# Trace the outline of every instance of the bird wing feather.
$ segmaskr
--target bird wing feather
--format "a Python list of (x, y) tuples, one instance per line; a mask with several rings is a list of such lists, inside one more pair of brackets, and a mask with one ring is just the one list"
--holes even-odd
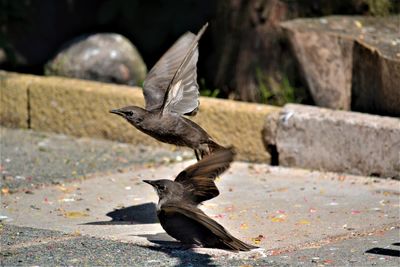
[(218, 237), (221, 242), (228, 247), (233, 250), (240, 251), (238, 250), (247, 251), (256, 247), (245, 243), (232, 236), (224, 227), (206, 215), (203, 211), (198, 208), (191, 205), (184, 204), (180, 203), (180, 204), (173, 205), (169, 204), (163, 205), (162, 209), (166, 214), (171, 213), (169, 214), (177, 213), (181, 214), (199, 223), (205, 227)]
[(193, 33), (187, 32), (178, 39), (157, 62), (148, 74), (143, 84), (143, 92), (146, 104), (146, 110), (154, 110), (160, 108), (162, 105), (168, 88), (174, 76), (185, 57), (188, 52), (188, 50), (196, 37)]
[(171, 112), (181, 114), (186, 114), (196, 110), (199, 104), (198, 98), (199, 94), (199, 87), (197, 83), (197, 72), (198, 50), (198, 42), (201, 36), (204, 32), (207, 24), (198, 32), (197, 36), (190, 32), (187, 32), (176, 41), (159, 60), (150, 71), (145, 80), (143, 86), (143, 92), (147, 110), (156, 110), (160, 108), (164, 112)]
[(163, 113), (167, 112), (181, 114), (189, 114), (198, 108), (199, 102), (198, 98), (199, 96), (199, 87), (197, 83), (197, 73), (198, 49), (198, 42), (208, 25), (209, 24), (205, 24), (194, 38), (189, 47), (187, 47), (185, 56), (170, 82), (167, 88), (161, 109)]
[(177, 175), (174, 181), (183, 185), (188, 195), (197, 203), (213, 198), (219, 195), (219, 191), (214, 182), (215, 178), (227, 170), (234, 157), (234, 152), (232, 148), (222, 149), (218, 150), (212, 154), (204, 157), (202, 160), (188, 167)]

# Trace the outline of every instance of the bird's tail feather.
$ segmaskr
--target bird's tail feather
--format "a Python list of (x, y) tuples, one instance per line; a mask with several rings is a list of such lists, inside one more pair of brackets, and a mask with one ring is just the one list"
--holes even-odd
[(227, 149), (229, 149), (225, 147), (220, 145), (211, 139), (208, 142), (208, 151), (206, 150), (201, 150), (201, 158), (203, 158), (203, 157), (213, 153), (218, 150)]
[(224, 245), (225, 245), (229, 248), (235, 251), (250, 251), (250, 250), (258, 248), (257, 246), (254, 246), (246, 243), (232, 236), (230, 236), (231, 240), (227, 241), (224, 240)]
[(210, 152), (211, 153), (212, 153), (217, 150), (222, 149), (226, 149), (225, 147), (220, 145), (214, 141), (212, 140), (210, 140), (208, 144), (208, 145)]

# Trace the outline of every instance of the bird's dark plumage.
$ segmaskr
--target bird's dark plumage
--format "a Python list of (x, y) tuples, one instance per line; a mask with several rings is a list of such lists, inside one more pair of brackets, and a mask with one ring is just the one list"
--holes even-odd
[(174, 181), (164, 179), (162, 180), (143, 180), (153, 186), (159, 197), (159, 202), (157, 206), (157, 214), (160, 222), (165, 231), (170, 235), (183, 243), (196, 245), (205, 247), (227, 249), (237, 251), (247, 251), (257, 247), (245, 243), (232, 236), (225, 228), (209, 217), (201, 210), (197, 207), (201, 202), (218, 196), (219, 192), (214, 182), (214, 179), (229, 168), (230, 164), (233, 160), (234, 153), (232, 149), (221, 149), (205, 157), (197, 163), (185, 169), (176, 177)]
[(166, 52), (149, 72), (143, 84), (143, 92), (146, 104), (144, 109), (135, 106), (131, 106), (109, 111), (123, 117), (134, 126), (141, 131), (162, 142), (173, 144), (180, 146), (186, 146), (194, 149), (198, 159), (204, 155), (206, 155), (217, 149), (222, 147), (215, 142), (208, 134), (208, 133), (197, 124), (182, 115), (195, 115), (199, 105), (199, 88), (197, 81), (198, 42), (208, 25), (209, 24), (205, 24), (196, 36), (190, 32), (186, 33), (178, 39), (170, 49)]

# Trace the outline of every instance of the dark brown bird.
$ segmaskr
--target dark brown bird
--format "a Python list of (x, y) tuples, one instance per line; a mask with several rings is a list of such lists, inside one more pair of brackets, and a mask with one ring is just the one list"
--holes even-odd
[(245, 243), (232, 236), (225, 228), (209, 217), (201, 210), (197, 206), (202, 202), (214, 198), (220, 194), (214, 182), (215, 178), (229, 168), (230, 164), (233, 160), (234, 154), (232, 149), (221, 149), (207, 156), (195, 164), (190, 166), (181, 172), (173, 181), (165, 179), (159, 180), (145, 180), (143, 181), (153, 186), (159, 197), (159, 201), (157, 207), (157, 214), (161, 225), (166, 232), (171, 236), (185, 244), (192, 244), (203, 247), (226, 249), (237, 251), (247, 251), (257, 247)]
[(145, 80), (143, 86), (143, 92), (145, 100), (145, 109), (135, 106), (130, 106), (113, 110), (109, 112), (122, 116), (137, 129), (162, 142), (173, 144), (180, 146), (186, 146), (194, 149), (197, 159), (212, 152), (217, 149), (222, 147), (213, 140), (204, 129), (192, 121), (182, 115), (195, 115), (199, 105), (199, 88), (197, 81), (198, 41), (206, 29), (209, 24), (205, 24), (196, 36), (190, 32), (188, 32), (178, 39), (173, 45), (160, 59), (150, 71)]

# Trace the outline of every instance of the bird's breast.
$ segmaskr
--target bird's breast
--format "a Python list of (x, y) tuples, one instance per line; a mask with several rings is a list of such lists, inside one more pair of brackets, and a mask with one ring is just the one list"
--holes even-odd
[(179, 117), (173, 116), (160, 116), (156, 113), (155, 115), (147, 117), (140, 125), (142, 127), (148, 130), (150, 130), (160, 132), (173, 132), (179, 124)]

